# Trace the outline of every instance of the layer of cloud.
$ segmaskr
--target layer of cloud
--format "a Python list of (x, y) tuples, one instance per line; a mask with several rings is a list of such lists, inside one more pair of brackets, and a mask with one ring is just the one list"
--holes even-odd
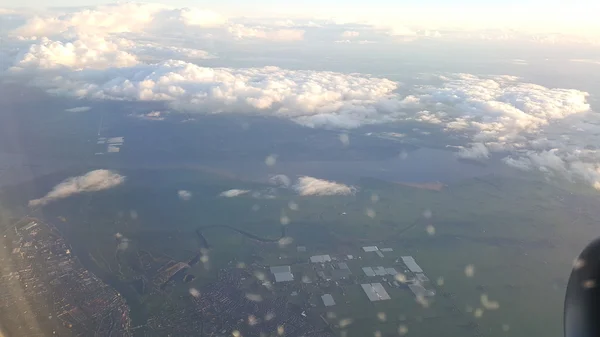
[(91, 110), (91, 107), (87, 106), (80, 106), (82, 107), (77, 107), (65, 109), (66, 112), (73, 112), (77, 113), (80, 112), (85, 112)]
[(66, 198), (80, 193), (100, 191), (115, 187), (121, 184), (125, 181), (125, 177), (113, 171), (100, 169), (88, 172), (84, 175), (69, 178), (57, 185), (47, 194), (41, 198), (32, 200), (28, 203), (31, 207), (42, 206), (50, 202), (60, 199)]
[(219, 194), (220, 197), (226, 197), (230, 198), (240, 196), (246, 194), (250, 192), (249, 190), (233, 189), (225, 191), (224, 191)]
[(299, 194), (303, 196), (322, 196), (345, 195), (352, 195), (357, 191), (354, 187), (335, 182), (302, 175), (293, 186), (293, 189)]
[(505, 154), (504, 162), (512, 167), (523, 170), (535, 170), (554, 177), (560, 177), (575, 181), (584, 181), (595, 187), (600, 189), (600, 153), (595, 149), (600, 139), (600, 118), (592, 112), (588, 100), (589, 94), (580, 90), (552, 88), (521, 82), (519, 78), (508, 76), (481, 77), (467, 74), (456, 74), (439, 77), (442, 84), (419, 86), (414, 91), (422, 112), (411, 119), (444, 127), (446, 132), (458, 134), (468, 144), (460, 148), (457, 155), (463, 158), (483, 160), (491, 156), (493, 152)]
[(54, 94), (93, 99), (145, 101), (167, 101), (174, 110), (203, 113), (234, 113), (257, 114), (287, 118), (305, 126), (317, 127), (355, 128), (363, 125), (396, 121), (404, 116), (403, 108), (413, 100), (406, 102), (393, 93), (399, 83), (385, 79), (355, 74), (343, 74), (335, 72), (287, 70), (274, 67), (237, 69), (229, 68), (208, 68), (181, 61), (166, 61), (156, 64), (147, 65), (143, 64), (132, 67), (110, 69), (101, 73), (94, 71), (82, 71), (43, 81), (40, 85), (46, 87)]

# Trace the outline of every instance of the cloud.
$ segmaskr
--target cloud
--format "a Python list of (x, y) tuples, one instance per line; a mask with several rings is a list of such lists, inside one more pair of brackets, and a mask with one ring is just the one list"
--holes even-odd
[(485, 159), (489, 158), (489, 151), (486, 146), (482, 143), (475, 143), (470, 145), (470, 147), (461, 147), (457, 155), (459, 158), (475, 160), (481, 159)]
[(178, 192), (178, 196), (181, 200), (185, 201), (189, 201), (192, 197), (192, 193), (190, 191), (184, 190), (179, 190)]
[(288, 176), (281, 174), (277, 175), (275, 175), (269, 178), (269, 182), (274, 185), (283, 187), (287, 188), (291, 186), (291, 180)]
[(255, 27), (238, 24), (233, 24), (228, 27), (228, 32), (234, 37), (238, 39), (244, 39), (248, 38), (259, 39), (265, 39), (271, 41), (296, 41), (303, 40), (305, 31), (298, 29), (270, 29), (263, 27)]
[(38, 82), (40, 86), (45, 87), (53, 94), (93, 99), (142, 101), (167, 101), (174, 110), (201, 113), (234, 113), (257, 114), (291, 119), (294, 122), (311, 127), (355, 128), (364, 125), (397, 121), (404, 116), (403, 107), (411, 102), (405, 102), (393, 93), (399, 83), (385, 79), (362, 75), (318, 71), (288, 70), (273, 67), (236, 69), (202, 67), (186, 62), (172, 60), (150, 65), (140, 64), (132, 67), (116, 68), (101, 72), (90, 70), (67, 74), (63, 76)]
[(594, 148), (600, 141), (600, 118), (591, 109), (588, 101), (589, 93), (572, 89), (549, 88), (529, 83), (520, 82), (519, 78), (508, 76), (477, 76), (466, 74), (452, 74), (439, 77), (441, 84), (419, 86), (415, 88), (420, 108), (427, 110), (427, 118), (419, 118), (420, 122), (436, 125), (444, 125), (446, 132), (458, 134), (471, 145), (460, 147), (458, 157), (481, 160), (488, 158), (492, 152), (509, 153), (503, 160), (506, 165), (522, 170), (534, 170), (553, 177), (562, 177), (569, 180), (586, 182), (596, 188), (600, 188), (600, 153)]
[(360, 32), (356, 31), (344, 31), (341, 35), (342, 38), (351, 38), (358, 37), (360, 34)]
[(76, 113), (81, 112), (85, 112), (91, 110), (91, 107), (87, 106), (80, 106), (82, 107), (77, 107), (66, 109), (64, 110), (67, 112), (74, 112)]
[(240, 196), (246, 194), (250, 192), (249, 190), (233, 189), (222, 192), (222, 193), (219, 194), (220, 197), (228, 197), (228, 198)]
[(54, 69), (62, 67), (71, 68), (74, 70), (89, 69), (105, 69), (111, 67), (123, 67), (132, 66), (138, 63), (136, 56), (122, 50), (119, 45), (100, 37), (90, 36), (83, 36), (71, 42), (53, 41), (43, 37), (39, 43), (32, 44), (27, 50), (20, 53), (14, 63), (14, 70), (18, 71), (25, 69)]
[(117, 186), (121, 184), (125, 181), (125, 177), (109, 170), (105, 170), (101, 169), (88, 172), (84, 175), (69, 178), (54, 187), (50, 192), (40, 199), (35, 199), (30, 201), (29, 204), (31, 207), (42, 206), (52, 201), (69, 197), (73, 195), (81, 193), (99, 191), (109, 189)]
[(293, 187), (293, 188), (297, 193), (303, 196), (322, 196), (345, 195), (351, 195), (356, 192), (356, 188), (332, 181), (325, 180), (307, 176), (301, 176)]

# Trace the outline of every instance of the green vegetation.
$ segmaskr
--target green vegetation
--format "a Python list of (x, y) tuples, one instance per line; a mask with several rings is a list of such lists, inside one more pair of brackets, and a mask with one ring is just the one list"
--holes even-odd
[[(286, 232), (294, 241), (286, 245), (260, 242), (224, 227), (207, 229), (202, 232), (210, 246), (207, 263), (196, 264), (188, 271), (197, 278), (189, 283), (179, 283), (166, 295), (141, 296), (149, 311), (159, 307), (163, 296), (172, 300), (185, 295), (190, 287), (199, 287), (213, 280), (218, 269), (243, 262), (247, 265), (262, 266), (292, 264), (294, 273), (316, 277), (314, 271), (302, 264), (309, 256), (321, 253), (360, 255), (360, 246), (373, 244), (394, 249), (392, 256), (413, 255), (437, 288), (435, 302), (426, 310), (416, 303), (413, 295), (407, 289), (390, 289), (391, 301), (370, 304), (358, 285), (346, 285), (331, 291), (339, 304), (330, 309), (335, 315), (329, 322), (352, 317), (353, 323), (347, 328), (348, 336), (368, 336), (379, 330), (383, 336), (396, 334), (400, 325), (423, 336), (446, 335), (476, 335), (478, 329), (487, 336), (512, 336), (561, 336), (562, 301), (572, 259), (586, 243), (596, 235), (594, 221), (600, 214), (595, 208), (599, 197), (582, 187), (538, 180), (534, 177), (511, 177), (491, 176), (463, 181), (438, 191), (422, 189), (366, 178), (359, 182), (360, 189), (356, 196), (337, 197), (300, 197), (287, 190), (278, 190), (274, 199), (254, 198), (249, 194), (234, 198), (217, 197), (220, 192), (234, 188), (262, 191), (270, 187), (199, 170), (134, 170), (120, 172), (128, 177), (127, 183), (112, 190), (82, 195), (55, 202), (40, 210), (38, 215), (56, 224), (75, 245), (85, 249), (99, 267), (114, 274), (123, 281), (132, 281), (139, 273), (135, 267), (140, 251), (149, 252), (157, 263), (170, 260), (187, 262), (201, 249), (195, 229), (204, 226), (231, 226), (263, 238), (278, 238), (281, 234), (281, 216), (291, 219)], [(1, 197), (3, 207), (17, 213), (24, 212), (27, 200), (38, 197), (67, 175), (63, 173), (41, 179), (32, 184), (5, 189)], [(361, 265), (381, 265), (380, 257), (371, 256), (348, 263), (355, 276), (362, 276)], [(311, 300), (323, 315), (328, 315), (319, 300), (323, 290), (307, 287)], [(117, 252), (116, 232), (131, 240), (127, 249)], [(481, 301), (482, 294), (499, 303), (498, 310), (486, 310)], [(177, 190), (189, 190), (194, 196), (188, 202), (178, 198)], [(471, 278), (464, 274), (466, 266), (473, 266), (474, 274)], [(306, 245), (308, 252), (296, 252), (296, 245)], [(288, 208), (290, 200), (298, 205), (298, 211)], [(431, 211), (431, 219), (423, 216), (426, 210)]]

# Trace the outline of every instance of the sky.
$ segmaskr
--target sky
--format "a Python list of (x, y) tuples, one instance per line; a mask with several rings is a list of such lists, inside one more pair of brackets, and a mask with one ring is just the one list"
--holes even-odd
[[(511, 0), (493, 0), (487, 1), (463, 0), (450, 1), (446, 0), (405, 1), (381, 0), (351, 0), (347, 1), (337, 0), (320, 1), (316, 0), (299, 1), (279, 1), (269, 0), (247, 1), (239, 0), (207, 1), (177, 0), (171, 1), (151, 0), (147, 3), (159, 3), (175, 7), (191, 7), (212, 9), (227, 15), (255, 17), (332, 17), (344, 20), (383, 22), (390, 24), (401, 24), (408, 23), (424, 27), (461, 29), (482, 28), (499, 28), (524, 29), (537, 32), (591, 34), (590, 30), (600, 33), (600, 25), (595, 14), (600, 8), (600, 3), (592, 0), (569, 1), (561, 0), (529, 0), (525, 1)], [(41, 0), (0, 0), (0, 7), (20, 7), (43, 8), (48, 6), (48, 2)], [(94, 6), (115, 2), (102, 0), (58, 0), (51, 3), (53, 7)]]
[[(206, 2), (156, 4), (128, 3), (66, 7), (43, 10), (22, 6), (39, 7), (40, 3), (19, 1), (19, 8), (0, 10), (0, 81), (37, 87), (50, 95), (80, 103), (59, 113), (92, 113), (98, 101), (141, 103), (137, 111), (126, 116), (160, 124), (176, 114), (195, 114), (255, 116), (285, 120), (306, 128), (359, 132), (365, 128), (383, 126), (395, 131), (393, 137), (407, 137), (402, 131), (410, 127), (420, 142), (451, 150), (460, 158), (484, 162), (497, 157), (510, 168), (586, 183), (600, 191), (600, 119), (591, 106), (598, 92), (589, 92), (583, 84), (599, 73), (600, 23), (595, 17), (597, 5), (589, 1), (508, 3), (504, 1), (481, 4), (449, 2), (397, 2), (374, 0), (367, 3), (330, 1), (293, 2), (230, 2), (213, 6)], [(541, 82), (529, 75), (541, 68), (573, 80)], [(568, 69), (575, 69), (588, 80), (577, 82)], [(425, 54), (430, 67), (415, 70)], [(384, 62), (388, 72), (373, 72)], [(149, 110), (149, 102), (160, 106)]]

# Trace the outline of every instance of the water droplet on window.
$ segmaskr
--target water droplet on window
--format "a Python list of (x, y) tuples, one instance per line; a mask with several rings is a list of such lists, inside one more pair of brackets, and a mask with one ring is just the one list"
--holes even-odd
[(271, 312), (270, 312), (266, 314), (264, 319), (265, 321), (269, 321), (273, 319), (274, 317), (275, 319), (275, 314)]
[(194, 297), (198, 298), (200, 296), (200, 292), (196, 289), (194, 288), (190, 288), (189, 291), (190, 294)]
[(382, 337), (382, 333), (381, 332), (377, 330), (377, 331), (374, 332), (374, 337)]
[(248, 318), (248, 325), (253, 326), (257, 324), (258, 324), (258, 319), (253, 315), (249, 315)]
[(290, 218), (285, 215), (282, 215), (280, 218), (280, 223), (285, 226), (286, 224), (287, 226), (290, 222)]
[(248, 293), (244, 296), (249, 300), (255, 302), (262, 302), (263, 299), (261, 295), (260, 294), (256, 294)]
[(499, 304), (497, 301), (490, 301), (487, 294), (482, 294), (480, 298), (482, 306), (486, 309), (489, 310), (494, 310), (498, 309), (500, 305)]
[(423, 216), (428, 219), (432, 217), (432, 211), (428, 209), (423, 212)]
[(380, 320), (378, 321), (385, 322), (387, 317), (386, 318), (386, 313), (384, 312), (379, 312), (377, 315), (378, 318)]
[(265, 164), (268, 166), (272, 166), (276, 164), (277, 158), (277, 156), (273, 154), (267, 156), (265, 160)]
[(468, 314), (469, 313), (473, 312), (473, 308), (470, 306), (466, 306), (465, 310)]
[(282, 336), (284, 333), (284, 326), (280, 325), (277, 328), (277, 332), (279, 336)]
[(436, 231), (434, 226), (430, 224), (426, 226), (426, 230), (429, 235), (435, 235), (435, 231)]
[(209, 262), (209, 256), (207, 255), (202, 255), (200, 259), (200, 260), (202, 263), (206, 263)]
[(345, 133), (343, 133), (339, 135), (339, 139), (341, 143), (345, 146), (348, 146), (350, 143), (349, 135)]
[(422, 295), (417, 295), (415, 301), (419, 304), (424, 308), (428, 308), (429, 306), (429, 301)]
[(408, 333), (408, 329), (406, 325), (400, 325), (398, 328), (398, 334), (401, 336), (403, 336), (407, 334)]
[(255, 271), (254, 274), (254, 275), (257, 279), (262, 281), (266, 279), (266, 278), (265, 274), (259, 271)]
[(439, 277), (437, 280), (437, 282), (436, 282), (438, 286), (443, 286), (444, 284), (444, 279), (443, 277)]
[(138, 219), (138, 215), (137, 211), (133, 210), (132, 211), (131, 209), (129, 214), (131, 219), (135, 220)]
[(484, 309), (478, 308), (476, 309), (475, 309), (474, 313), (474, 317), (478, 318), (482, 317), (484, 311), (482, 310)]
[(400, 159), (404, 160), (408, 158), (408, 153), (405, 151), (401, 151), (399, 155)]
[(295, 211), (297, 211), (299, 209), (298, 204), (293, 201), (290, 201), (288, 204), (289, 209)]
[(580, 269), (585, 266), (585, 261), (582, 259), (578, 259), (580, 258), (576, 259), (575, 259), (573, 263), (573, 269), (576, 270)]
[(475, 271), (475, 267), (471, 264), (466, 266), (464, 272), (466, 276), (470, 278), (474, 276)]
[(376, 212), (372, 209), (371, 208), (367, 208), (365, 213), (368, 217), (373, 218), (376, 216)]
[(293, 238), (291, 237), (282, 237), (278, 242), (279, 247), (282, 248), (286, 247), (287, 246), (292, 243), (293, 243)]
[(331, 320), (335, 319), (337, 317), (335, 313), (333, 312), (327, 312), (326, 315), (327, 318)]
[(394, 277), (398, 282), (402, 283), (406, 283), (407, 281), (407, 279), (405, 275), (401, 273), (399, 273), (394, 276)]
[(591, 280), (591, 279), (583, 282), (583, 287), (587, 289), (595, 288), (596, 284), (595, 280)]
[(506, 332), (510, 330), (510, 326), (507, 324), (503, 324), (502, 326), (502, 330)]
[(244, 262), (238, 262), (237, 266), (236, 267), (240, 269), (242, 269), (246, 268), (246, 266)]
[(371, 196), (371, 202), (373, 203), (377, 203), (379, 200), (379, 195), (375, 193), (374, 192)]
[(241, 333), (239, 331), (235, 330), (233, 331), (232, 332), (232, 336), (235, 337), (240, 337), (241, 335)]
[(256, 204), (255, 203), (252, 207), (252, 211), (253, 211), (255, 212), (260, 210), (260, 205)]
[(348, 326), (353, 322), (351, 318), (347, 318), (340, 320), (339, 324), (340, 328), (344, 328)]

